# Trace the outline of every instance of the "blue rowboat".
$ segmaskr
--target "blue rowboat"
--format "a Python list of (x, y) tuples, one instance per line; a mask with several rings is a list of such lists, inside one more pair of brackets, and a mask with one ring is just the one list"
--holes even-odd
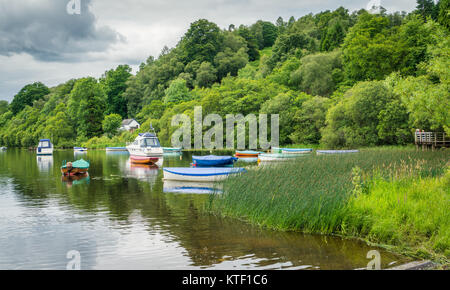
[(217, 181), (222, 180), (233, 174), (237, 174), (247, 172), (244, 168), (207, 168), (198, 168), (176, 167), (163, 168), (164, 174), (164, 180), (194, 181), (202, 182), (206, 182)]
[(193, 165), (199, 167), (217, 167), (233, 165), (238, 159), (238, 158), (230, 156), (223, 156), (209, 155), (207, 156), (192, 156), (193, 161)]
[(311, 153), (313, 149), (307, 148), (283, 148), (282, 151), (283, 154), (300, 154)]
[(360, 151), (358, 150), (318, 150), (316, 151), (318, 155), (325, 154), (342, 154), (353, 153), (357, 153)]

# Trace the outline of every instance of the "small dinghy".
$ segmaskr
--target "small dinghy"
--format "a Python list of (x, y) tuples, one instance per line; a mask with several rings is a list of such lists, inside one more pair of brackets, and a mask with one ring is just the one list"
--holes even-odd
[(297, 156), (293, 154), (288, 154), (276, 153), (274, 154), (260, 154), (259, 156), (259, 160), (260, 162), (279, 161), (288, 161), (293, 159)]
[(238, 159), (238, 158), (231, 156), (223, 156), (209, 155), (207, 156), (192, 156), (193, 162), (193, 166), (196, 167), (215, 167), (232, 166)]
[(163, 153), (180, 153), (182, 152), (182, 148), (177, 148), (167, 147), (163, 147)]
[(316, 151), (317, 155), (334, 154), (344, 154), (353, 153), (357, 153), (360, 151), (358, 150), (318, 150)]
[(87, 148), (81, 147), (74, 147), (74, 152), (87, 152)]
[(229, 175), (233, 174), (237, 174), (246, 172), (245, 168), (197, 168), (175, 167), (169, 168), (163, 168), (164, 174), (164, 180), (194, 181), (199, 182), (211, 182), (226, 179)]
[(275, 154), (278, 153), (282, 153), (283, 148), (276, 147), (272, 147), (271, 149), (271, 153)]
[(282, 148), (282, 153), (285, 154), (304, 154), (311, 153), (312, 151), (312, 149), (308, 148), (284, 148), (283, 150)]
[(236, 151), (235, 156), (238, 157), (258, 157), (261, 152), (253, 151)]
[(128, 151), (126, 147), (107, 147), (106, 150), (108, 152), (113, 152)]
[(61, 171), (63, 175), (67, 175), (70, 176), (86, 174), (88, 171), (90, 166), (90, 162), (83, 159), (80, 159), (74, 162), (69, 162), (63, 161), (63, 165), (61, 167)]

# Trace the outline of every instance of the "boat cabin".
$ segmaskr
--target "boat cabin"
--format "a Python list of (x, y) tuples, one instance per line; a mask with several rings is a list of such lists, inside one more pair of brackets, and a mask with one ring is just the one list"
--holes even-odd
[(154, 133), (141, 133), (135, 140), (131, 145), (138, 146), (142, 148), (151, 147), (161, 147), (160, 144), (159, 140)]
[(51, 148), (54, 146), (50, 143), (52, 142), (48, 139), (42, 139), (39, 141), (38, 148)]

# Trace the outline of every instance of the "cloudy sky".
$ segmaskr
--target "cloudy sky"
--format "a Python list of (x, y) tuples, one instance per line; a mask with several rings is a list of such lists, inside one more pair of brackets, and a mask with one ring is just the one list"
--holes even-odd
[[(80, 0), (81, 8), (80, 14), (67, 14), (67, 5), (71, 0), (0, 0), (0, 99), (11, 101), (13, 97), (24, 85), (37, 81), (53, 86), (71, 79), (86, 76), (100, 77), (105, 71), (125, 63), (131, 65), (134, 73), (141, 62), (151, 55), (157, 57), (164, 45), (174, 47), (192, 22), (200, 18), (205, 18), (216, 23), (224, 29), (231, 23), (237, 26), (241, 24), (249, 25), (260, 19), (274, 22), (281, 15), (286, 21), (291, 16), (298, 18), (306, 14), (335, 9), (342, 5), (351, 11), (367, 7), (369, 0), (191, 0)], [(416, 5), (414, 0), (381, 0), (381, 5), (390, 12), (399, 11), (412, 11)], [(371, 0), (375, 3), (380, 0)]]

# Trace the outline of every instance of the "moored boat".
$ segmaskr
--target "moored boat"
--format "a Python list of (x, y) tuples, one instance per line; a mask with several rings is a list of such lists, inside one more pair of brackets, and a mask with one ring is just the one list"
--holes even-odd
[(353, 153), (357, 153), (360, 151), (358, 150), (318, 150), (316, 151), (317, 155), (334, 154), (344, 154)]
[(164, 174), (164, 180), (194, 181), (199, 182), (210, 182), (219, 181), (225, 179), (229, 176), (233, 174), (237, 174), (246, 172), (245, 168), (224, 168), (220, 167), (200, 168), (174, 167), (168, 168), (163, 168)]
[(37, 155), (52, 155), (53, 153), (53, 145), (50, 140), (51, 139), (40, 139), (39, 142), (38, 146), (36, 150)]
[(182, 152), (182, 148), (177, 148), (167, 147), (163, 147), (163, 153), (180, 153)]
[(266, 154), (260, 154), (259, 156), (259, 160), (260, 162), (279, 161), (288, 161), (293, 159), (297, 156), (293, 154), (274, 153), (276, 154), (270, 153)]
[(256, 151), (252, 151), (251, 150), (247, 151), (236, 151), (235, 156), (238, 157), (258, 157), (261, 152)]
[(163, 149), (160, 145), (160, 143), (155, 133), (140, 133), (133, 143), (128, 144), (126, 148), (130, 154), (130, 159), (132, 163), (145, 164), (152, 164), (157, 163), (159, 159), (163, 157)]
[(0, 151), (4, 151), (7, 150), (7, 147), (0, 147)]
[(208, 155), (206, 156), (192, 156), (193, 164), (193, 166), (200, 167), (215, 167), (232, 166), (238, 159), (238, 158), (231, 156), (224, 156)]
[(74, 147), (73, 150), (74, 148), (74, 152), (87, 152), (87, 148), (81, 147)]
[(272, 147), (271, 149), (271, 153), (275, 154), (278, 153), (282, 153), (283, 148), (276, 147)]
[(126, 147), (106, 147), (105, 151), (106, 150), (108, 152), (113, 152), (128, 151)]
[(282, 151), (283, 154), (304, 154), (311, 153), (313, 149), (307, 148), (283, 148)]
[(63, 161), (63, 165), (61, 167), (61, 171), (63, 175), (73, 176), (76, 175), (86, 174), (88, 171), (90, 166), (90, 162), (83, 159), (80, 159), (74, 162), (69, 162)]

